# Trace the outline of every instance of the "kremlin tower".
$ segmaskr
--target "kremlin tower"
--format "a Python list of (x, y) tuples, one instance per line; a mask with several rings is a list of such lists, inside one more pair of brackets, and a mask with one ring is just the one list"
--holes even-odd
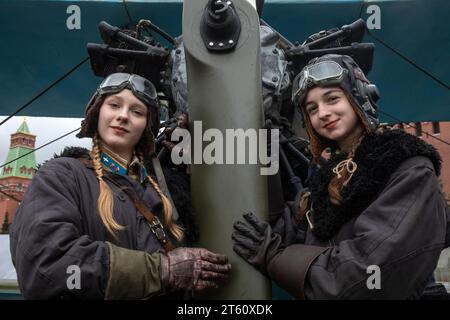
[(6, 159), (0, 159), (2, 164), (6, 164), (0, 170), (0, 233), (7, 233), (8, 227), (13, 221), (16, 211), (37, 169), (35, 155), (33, 151), (35, 147), (36, 136), (30, 133), (26, 120), (25, 118), (16, 133), (11, 134), (9, 151)]

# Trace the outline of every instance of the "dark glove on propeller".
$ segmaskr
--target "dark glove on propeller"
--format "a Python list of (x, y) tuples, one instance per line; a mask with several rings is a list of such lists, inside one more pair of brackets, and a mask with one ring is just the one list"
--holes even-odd
[(270, 275), (269, 265), (273, 258), (280, 252), (282, 243), (280, 235), (272, 232), (270, 225), (268, 223), (261, 220), (252, 213), (247, 213), (243, 215), (245, 222), (238, 221), (233, 224), (233, 231), (232, 238), (234, 243), (233, 248), (234, 251), (251, 265), (266, 275)]

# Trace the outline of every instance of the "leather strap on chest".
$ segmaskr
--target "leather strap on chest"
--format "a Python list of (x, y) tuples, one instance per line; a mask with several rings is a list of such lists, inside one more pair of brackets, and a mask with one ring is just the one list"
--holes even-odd
[(166, 252), (172, 251), (175, 247), (168, 237), (161, 222), (160, 221), (157, 216), (153, 215), (151, 211), (148, 208), (144, 201), (138, 198), (134, 191), (127, 187), (121, 186), (111, 179), (107, 178), (107, 180), (115, 184), (124, 192), (125, 192), (132, 201), (136, 208), (145, 218), (148, 222), (152, 231), (158, 240), (164, 248)]
[[(116, 186), (126, 194), (130, 199), (138, 211), (142, 214), (149, 224), (151, 230), (163, 247), (166, 252), (168, 252), (176, 248), (170, 240), (165, 231), (163, 226), (158, 217), (153, 214), (149, 209), (144, 201), (138, 197), (134, 190), (127, 186), (121, 184), (108, 176), (104, 175), (103, 178), (107, 180)], [(82, 158), (77, 159), (86, 166), (92, 166), (92, 160)]]

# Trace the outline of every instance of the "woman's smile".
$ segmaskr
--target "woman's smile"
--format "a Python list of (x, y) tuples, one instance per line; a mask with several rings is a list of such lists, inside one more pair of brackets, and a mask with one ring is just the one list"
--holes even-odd
[(332, 121), (327, 123), (324, 127), (326, 129), (327, 129), (331, 130), (336, 128), (337, 126), (337, 122), (338, 124), (339, 119)]
[(124, 135), (129, 132), (129, 131), (122, 127), (118, 126), (111, 126), (111, 129), (112, 127), (114, 133), (118, 135)]

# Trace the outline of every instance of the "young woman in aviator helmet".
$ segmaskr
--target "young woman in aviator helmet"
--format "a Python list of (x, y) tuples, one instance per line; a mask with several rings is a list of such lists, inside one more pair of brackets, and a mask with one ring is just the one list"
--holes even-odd
[[(445, 238), (446, 219), (445, 214), (446, 204), (437, 182), (441, 166), (440, 156), (434, 148), (422, 140), (400, 130), (378, 132), (377, 106), (378, 92), (351, 57), (342, 55), (325, 55), (309, 62), (293, 81), (293, 101), (301, 113), (311, 142), (310, 148), (316, 163), (325, 148), (332, 148), (331, 158), (322, 164), (311, 180), (308, 192), (299, 206), (295, 206), (272, 227), (251, 213), (243, 215), (246, 223), (239, 221), (234, 224), (234, 250), (243, 258), (297, 298), (316, 299), (399, 299), (420, 297), (436, 266)], [(294, 241), (287, 239), (283, 228), (277, 225), (294, 226), (297, 234)]]
[[(154, 155), (154, 137), (159, 125), (159, 104), (155, 87), (150, 81), (138, 75), (123, 73), (114, 73), (103, 81), (86, 108), (86, 116), (78, 137), (92, 137), (93, 146), (90, 154), (75, 158), (63, 157), (48, 161), (38, 170), (18, 210), (11, 229), (11, 254), (18, 276), (18, 282), (24, 298), (41, 299), (51, 298), (60, 299), (146, 299), (160, 296), (179, 297), (187, 290), (201, 290), (218, 286), (219, 281), (225, 278), (230, 268), (226, 257), (201, 248), (174, 247), (182, 243), (183, 231), (173, 220), (171, 204), (147, 170), (143, 163)], [(79, 278), (76, 282), (71, 277), (77, 269)]]

